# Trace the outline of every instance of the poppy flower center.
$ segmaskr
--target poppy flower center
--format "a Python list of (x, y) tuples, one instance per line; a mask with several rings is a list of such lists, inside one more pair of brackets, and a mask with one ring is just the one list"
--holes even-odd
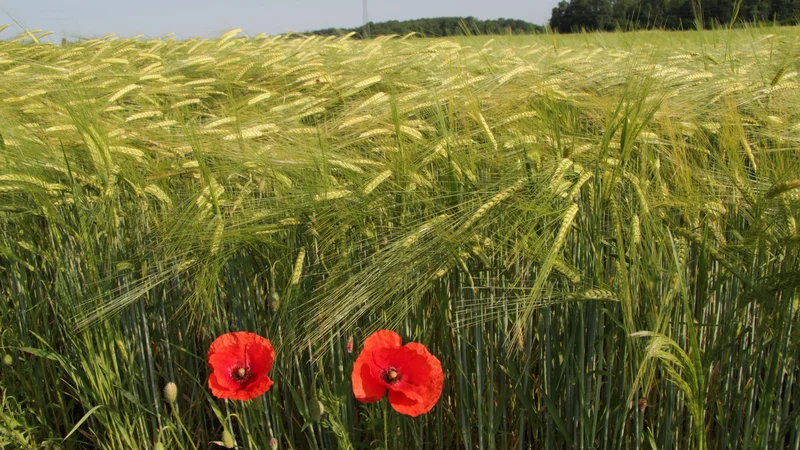
[(402, 375), (396, 371), (398, 370), (394, 367), (390, 367), (383, 371), (382, 375), (383, 381), (389, 384), (396, 384), (402, 379)]
[(249, 365), (237, 364), (230, 369), (230, 378), (234, 381), (239, 383), (243, 383), (249, 379), (251, 375), (251, 371)]

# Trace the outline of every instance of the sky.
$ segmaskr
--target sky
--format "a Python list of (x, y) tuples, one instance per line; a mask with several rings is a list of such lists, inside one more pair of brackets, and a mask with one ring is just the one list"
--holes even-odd
[[(249, 36), (264, 33), (271, 35), (295, 31), (300, 32), (332, 27), (351, 28), (362, 25), (362, 0), (94, 0), (0, 0), (0, 25), (7, 23), (11, 25), (0, 37), (9, 38), (12, 33), (28, 28), (53, 32), (54, 38), (100, 37), (113, 33), (122, 37), (130, 37), (141, 33), (148, 37), (160, 37), (172, 32), (179, 39), (201, 36), (209, 38), (218, 37), (229, 29), (242, 28)], [(471, 16), (481, 19), (512, 18), (545, 25), (559, 0), (368, 0), (368, 17), (371, 22), (450, 16)]]

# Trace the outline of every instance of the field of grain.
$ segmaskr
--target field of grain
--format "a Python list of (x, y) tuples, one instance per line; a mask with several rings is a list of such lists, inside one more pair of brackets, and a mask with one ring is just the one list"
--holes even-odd
[[(0, 41), (0, 351), (0, 448), (204, 449), (221, 443), (243, 449), (454, 449), (795, 449), (800, 447), (800, 233), (800, 28), (746, 27), (698, 32), (650, 32), (425, 39), (405, 35), (360, 41), (351, 37), (245, 36), (236, 29), (216, 39), (107, 38), (51, 45), (32, 32)], [(377, 329), (393, 329), (406, 340), (422, 343), (441, 360), (445, 377), (442, 396), (429, 413), (413, 418), (396, 413), (385, 401), (363, 405), (352, 396), (351, 371), (364, 339)], [(206, 352), (217, 335), (238, 330), (257, 332), (275, 345), (274, 387), (250, 401), (219, 401), (209, 392)], [(174, 403), (165, 401), (162, 388), (173, 381), (178, 392)]]

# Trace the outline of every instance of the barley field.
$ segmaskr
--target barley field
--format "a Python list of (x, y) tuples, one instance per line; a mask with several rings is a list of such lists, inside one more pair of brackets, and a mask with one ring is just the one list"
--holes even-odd
[[(216, 39), (106, 38), (52, 45), (39, 30), (0, 38), (0, 154), (0, 448), (204, 449), (219, 446), (243, 449), (798, 449), (800, 443), (800, 233), (800, 28), (749, 26), (705, 31), (443, 38), (381, 37), (247, 36), (235, 29)], [(385, 400), (363, 404), (355, 398), (350, 375), (365, 338), (384, 328), (423, 345), (441, 361), (444, 378), (441, 396), (430, 411), (415, 418), (398, 413)], [(206, 353), (216, 336), (246, 330), (268, 338), (276, 350), (270, 390), (250, 401), (224, 400), (211, 395)]]

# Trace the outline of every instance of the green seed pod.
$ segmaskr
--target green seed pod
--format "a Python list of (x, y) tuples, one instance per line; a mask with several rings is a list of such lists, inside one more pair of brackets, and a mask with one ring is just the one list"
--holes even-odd
[(224, 430), (223, 434), (222, 435), (222, 442), (224, 447), (227, 448), (234, 448), (234, 441), (233, 436), (228, 430)]
[(178, 393), (176, 384), (173, 382), (168, 382), (163, 389), (163, 394), (166, 401), (170, 404), (174, 404), (177, 399), (177, 395)]
[(311, 418), (315, 421), (319, 421), (322, 417), (325, 411), (324, 406), (321, 402), (316, 399), (312, 399), (309, 405), (309, 411)]
[(13, 364), (13, 357), (9, 354), (5, 354), (3, 358), (3, 362), (6, 366), (11, 367)]
[(154, 449), (155, 450), (165, 450), (165, 449), (164, 445), (160, 442), (159, 442), (155, 444)]

